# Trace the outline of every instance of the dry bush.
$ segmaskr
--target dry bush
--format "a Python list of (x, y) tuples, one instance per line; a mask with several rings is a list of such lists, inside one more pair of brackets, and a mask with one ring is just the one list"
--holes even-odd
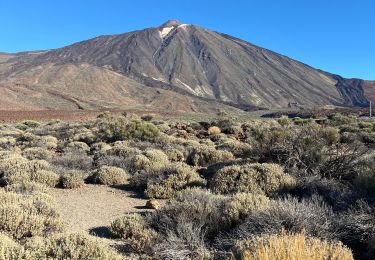
[(96, 152), (104, 152), (110, 150), (112, 148), (109, 144), (102, 142), (97, 142), (99, 143), (95, 143), (91, 145), (91, 150), (95, 151)]
[(44, 194), (35, 193), (31, 195), (24, 195), (11, 192), (6, 192), (2, 191), (0, 194), (0, 199), (2, 202), (0, 206), (0, 232), (4, 232), (16, 239), (20, 239), (35, 236), (41, 236), (50, 234), (56, 232), (60, 232), (63, 230), (64, 226), (56, 211), (52, 197)]
[(10, 158), (0, 161), (0, 170), (2, 173), (1, 181), (8, 185), (16, 183), (20, 183), (26, 181), (33, 181), (33, 175), (37, 172), (41, 170), (45, 170), (49, 168), (49, 162), (42, 160), (28, 160), (19, 156), (15, 156)]
[(184, 153), (181, 151), (177, 149), (169, 149), (165, 151), (165, 152), (168, 157), (168, 159), (172, 162), (183, 162), (185, 158), (184, 157)]
[(16, 139), (13, 137), (7, 136), (5, 137), (0, 137), (0, 147), (6, 149), (8, 149), (15, 146), (16, 144)]
[(76, 233), (78, 234), (73, 234), (54, 236), (47, 238), (33, 238), (27, 241), (25, 245), (25, 254), (27, 259), (70, 259), (74, 260), (85, 259), (119, 260), (124, 258), (112, 249), (105, 243), (98, 239), (83, 233)]
[(163, 199), (170, 198), (174, 196), (176, 192), (184, 189), (188, 187), (195, 187), (193, 186), (203, 187), (206, 185), (206, 181), (200, 177), (198, 173), (188, 165), (181, 163), (177, 163), (171, 165), (156, 172), (151, 175), (147, 176), (147, 188), (145, 191), (146, 196), (150, 198), (156, 198)]
[(263, 234), (278, 234), (283, 228), (288, 231), (297, 233), (305, 230), (307, 235), (309, 235), (325, 239), (334, 239), (338, 236), (335, 224), (335, 220), (337, 216), (333, 212), (331, 207), (327, 206), (319, 197), (314, 197), (310, 199), (304, 199), (300, 201), (294, 198), (289, 197), (287, 198), (278, 200), (270, 203), (269, 207), (254, 211), (249, 215), (245, 222), (238, 227), (234, 232), (234, 237), (250, 237)]
[(58, 185), (60, 177), (59, 175), (52, 171), (43, 170), (39, 170), (34, 173), (32, 173), (31, 178), (30, 180), (33, 182), (40, 183), (45, 185), (49, 187), (55, 187)]
[(230, 198), (226, 204), (224, 213), (227, 217), (229, 219), (234, 222), (238, 222), (247, 218), (253, 211), (265, 208), (269, 206), (270, 202), (269, 198), (264, 195), (260, 194), (248, 193), (237, 193)]
[(76, 150), (85, 152), (89, 152), (90, 151), (90, 147), (85, 143), (84, 142), (74, 141), (75, 142), (71, 142), (67, 144), (66, 149), (67, 151), (72, 150)]
[(220, 232), (224, 232), (229, 225), (228, 224), (223, 217), (225, 206), (227, 199), (223, 196), (213, 194), (206, 190), (193, 188), (184, 190), (176, 194), (175, 198), (170, 200), (161, 208), (154, 213), (152, 220), (153, 225), (160, 233), (165, 235), (172, 232), (178, 235), (178, 226), (187, 223), (192, 223), (194, 228), (199, 228), (204, 234), (204, 238), (211, 238), (215, 236)]
[(93, 132), (89, 129), (83, 128), (85, 129), (80, 129), (73, 137), (73, 141), (83, 142), (87, 144), (91, 144), (95, 142), (96, 138), (96, 137)]
[(18, 193), (26, 195), (28, 195), (36, 193), (48, 193), (49, 190), (48, 187), (42, 184), (33, 182), (21, 182), (23, 183), (18, 183), (6, 186), (5, 189), (6, 191)]
[(58, 145), (58, 140), (57, 138), (53, 136), (48, 135), (46, 136), (41, 136), (37, 142), (37, 146), (42, 147), (46, 149), (56, 149)]
[(87, 170), (91, 169), (93, 161), (92, 157), (87, 155), (87, 153), (83, 151), (77, 150), (71, 150), (69, 151), (55, 156), (51, 159), (51, 163), (57, 166), (59, 166), (70, 169), (81, 170)]
[(227, 151), (217, 150), (213, 147), (199, 145), (198, 147), (194, 147), (188, 156), (187, 161), (188, 164), (195, 166), (203, 166), (203, 167), (211, 165), (216, 163), (233, 160), (234, 158), (233, 154)]
[(210, 128), (209, 126), (207, 133), (210, 135), (217, 135), (221, 133), (221, 129), (219, 127), (215, 126), (211, 126)]
[(182, 259), (186, 260), (191, 259), (200, 259), (204, 260), (213, 259), (213, 254), (209, 250), (206, 245), (204, 239), (204, 230), (200, 227), (195, 225), (187, 220), (180, 219), (175, 229), (167, 232), (159, 242), (154, 247), (154, 255), (155, 259)]
[(374, 239), (375, 241), (375, 208), (364, 201), (360, 200), (353, 207), (345, 212), (341, 213), (338, 218), (336, 218), (335, 224), (338, 230), (338, 238), (344, 243), (350, 247), (355, 255), (357, 259), (371, 259), (375, 254)]
[(19, 244), (7, 235), (2, 233), (0, 233), (0, 259), (9, 260), (14, 260), (21, 259), (21, 257), (23, 253), (23, 249), (20, 244)]
[(81, 188), (84, 184), (84, 173), (81, 171), (75, 170), (71, 170), (66, 172), (61, 176), (60, 181), (61, 186), (66, 189), (72, 189)]
[(124, 184), (127, 182), (128, 178), (128, 174), (121, 168), (110, 166), (102, 166), (94, 173), (93, 178), (96, 183), (107, 185)]
[(49, 159), (51, 156), (51, 152), (43, 148), (39, 147), (30, 147), (32, 148), (27, 148), (22, 151), (22, 156), (30, 160), (49, 160)]
[(252, 151), (252, 146), (249, 144), (244, 142), (238, 141), (234, 139), (227, 138), (218, 144), (217, 148), (219, 149), (226, 150), (238, 157), (244, 157), (250, 155)]
[(339, 242), (331, 242), (314, 238), (307, 237), (304, 233), (288, 234), (283, 232), (279, 235), (267, 235), (251, 240), (246, 240), (238, 241), (233, 249), (234, 252), (237, 259), (252, 260), (264, 260), (273, 259), (277, 260), (286, 259), (304, 259), (319, 260), (323, 259), (340, 260), (350, 260), (354, 259), (351, 250)]
[(129, 214), (115, 220), (111, 224), (110, 231), (113, 236), (117, 238), (123, 239), (135, 252), (142, 253), (150, 253), (152, 250), (152, 246), (156, 238), (156, 232), (148, 227), (146, 222), (142, 216), (138, 214)]
[(247, 164), (243, 165), (234, 165), (225, 167), (216, 172), (210, 183), (210, 188), (215, 192), (224, 194), (240, 192), (246, 192), (253, 193), (264, 192), (267, 194), (271, 195), (277, 192), (292, 188), (295, 184), (295, 180), (290, 175), (286, 174), (280, 166), (276, 164)]

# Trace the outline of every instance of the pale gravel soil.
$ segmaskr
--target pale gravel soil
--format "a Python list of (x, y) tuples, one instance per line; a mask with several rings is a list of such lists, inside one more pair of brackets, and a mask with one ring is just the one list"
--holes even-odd
[(84, 187), (77, 189), (70, 190), (66, 189), (53, 189), (51, 192), (58, 204), (60, 214), (67, 224), (67, 233), (85, 231), (89, 232), (93, 229), (99, 229), (104, 227), (108, 227), (113, 220), (127, 213), (143, 212), (147, 209), (144, 208), (147, 200), (141, 198), (132, 192), (125, 189), (117, 188), (101, 185), (85, 185)]

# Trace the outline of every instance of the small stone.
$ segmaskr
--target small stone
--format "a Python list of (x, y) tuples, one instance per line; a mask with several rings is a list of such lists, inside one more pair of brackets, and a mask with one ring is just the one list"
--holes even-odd
[(148, 200), (146, 203), (146, 208), (151, 209), (158, 209), (160, 207), (160, 203), (156, 200), (152, 199), (153, 200)]

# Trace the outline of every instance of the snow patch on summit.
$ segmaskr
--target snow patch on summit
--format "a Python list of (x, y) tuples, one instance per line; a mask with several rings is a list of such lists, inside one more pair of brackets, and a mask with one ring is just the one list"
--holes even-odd
[(175, 27), (173, 26), (169, 27), (166, 27), (161, 29), (163, 30), (159, 31), (161, 37), (163, 38), (169, 34)]

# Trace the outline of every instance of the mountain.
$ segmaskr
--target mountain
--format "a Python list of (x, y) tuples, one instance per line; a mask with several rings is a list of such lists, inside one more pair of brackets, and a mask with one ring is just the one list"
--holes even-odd
[(367, 106), (369, 100), (375, 101), (375, 82), (356, 79), (348, 79), (316, 69), (287, 57), (228, 35), (208, 30), (195, 25), (181, 23), (177, 21), (168, 21), (161, 26), (117, 35), (102, 36), (58, 49), (10, 54), (0, 54), (0, 109), (68, 109), (147, 108), (161, 110), (208, 112), (223, 110), (250, 110), (260, 108), (279, 108), (291, 106), (311, 107), (328, 105), (341, 106)]

